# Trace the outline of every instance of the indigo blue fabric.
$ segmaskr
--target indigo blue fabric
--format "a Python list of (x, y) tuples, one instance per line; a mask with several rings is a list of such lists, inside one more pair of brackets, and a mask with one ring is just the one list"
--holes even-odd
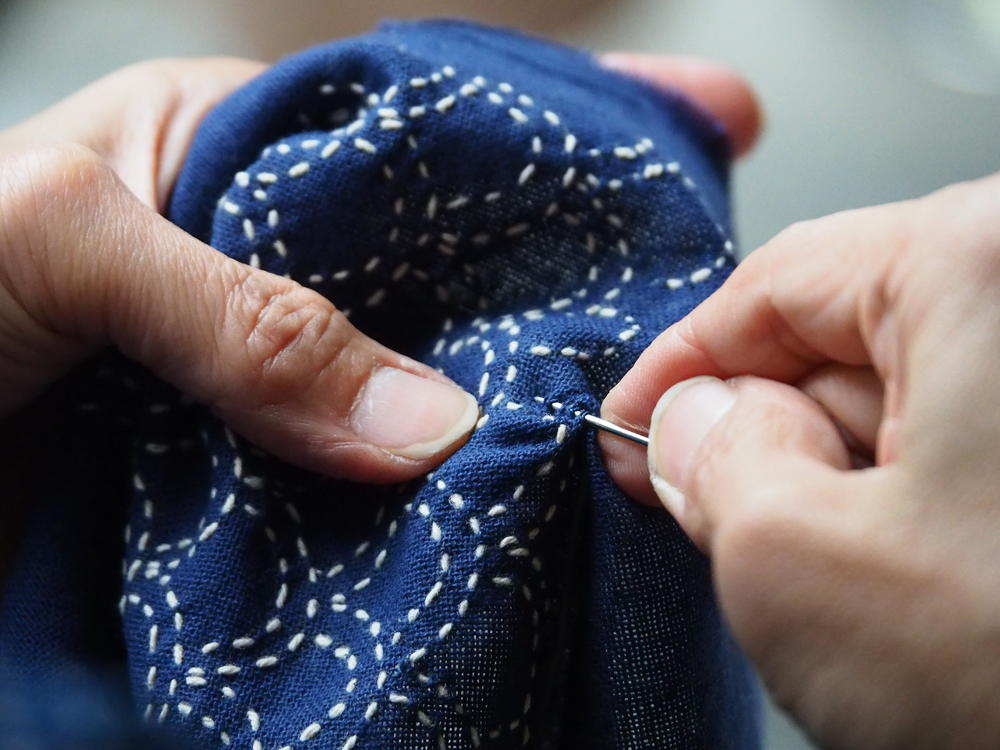
[(12, 675), (42, 680), (67, 670), (125, 662), (136, 715), (158, 735), (193, 747), (286, 748), (752, 748), (758, 746), (757, 703), (752, 675), (726, 632), (713, 598), (708, 566), (665, 512), (631, 503), (611, 484), (582, 414), (597, 411), (602, 398), (655, 336), (718, 286), (733, 266), (726, 184), (727, 145), (717, 126), (684, 102), (597, 67), (589, 55), (518, 35), (455, 22), (386, 25), (370, 35), (313, 48), (274, 67), (217, 107), (202, 124), (173, 195), (170, 218), (230, 257), (295, 279), (333, 300), (359, 328), (387, 345), (440, 369), (479, 398), (483, 416), (469, 442), (429, 476), (401, 486), (363, 486), (314, 476), (282, 464), (233, 434), (212, 414), (134, 367), (111, 360), (65, 384), (53, 397), (75, 403), (49, 447), (61, 470), (38, 478), (37, 504), (0, 613), (1, 658)]

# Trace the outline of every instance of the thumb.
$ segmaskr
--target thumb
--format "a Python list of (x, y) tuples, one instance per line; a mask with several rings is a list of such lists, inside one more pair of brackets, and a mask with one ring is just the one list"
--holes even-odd
[(724, 527), (741, 525), (748, 515), (780, 518), (823, 496), (836, 497), (846, 469), (850, 467), (849, 454), (836, 427), (818, 404), (790, 385), (748, 375), (726, 380), (704, 376), (679, 382), (662, 395), (653, 413), (649, 438), (648, 463), (652, 484), (658, 497), (697, 545), (708, 552)]
[[(88, 353), (111, 343), (190, 395), (212, 407), (227, 423), (263, 448), (300, 466), (360, 481), (392, 482), (410, 478), (434, 467), (463, 442), (479, 417), (476, 400), (434, 369), (391, 351), (362, 334), (324, 297), (292, 281), (233, 261), (183, 232), (136, 198), (100, 158), (80, 147), (49, 147), (10, 158), (4, 219), (20, 246), (0, 248), (0, 308), (18, 306), (23, 314), (0, 315), (0, 319), (33, 321), (34, 329), (14, 341), (33, 341), (31, 357), (0, 342), (0, 373), (19, 389), (21, 403)], [(4, 277), (19, 280), (4, 300)], [(0, 407), (15, 408), (9, 388)]]

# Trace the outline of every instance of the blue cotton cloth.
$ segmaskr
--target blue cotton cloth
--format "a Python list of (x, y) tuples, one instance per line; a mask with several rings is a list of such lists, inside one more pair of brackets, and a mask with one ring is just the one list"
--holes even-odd
[[(366, 486), (314, 476), (281, 463), (229, 431), (212, 413), (122, 360), (106, 359), (57, 387), (38, 408), (52, 424), (22, 545), (13, 561), (0, 615), (0, 666), (22, 699), (29, 687), (47, 700), (0, 710), (0, 720), (21, 732), (78, 730), (77, 747), (103, 732), (127, 747), (134, 731), (192, 747), (289, 748), (757, 748), (758, 710), (753, 677), (726, 631), (713, 598), (709, 567), (665, 512), (631, 503), (610, 481), (582, 414), (598, 411), (601, 399), (657, 334), (714, 290), (734, 266), (726, 186), (727, 147), (719, 127), (682, 100), (600, 68), (589, 55), (517, 34), (454, 22), (386, 24), (367, 36), (320, 46), (279, 63), (214, 109), (199, 130), (169, 205), (173, 222), (233, 258), (290, 277), (330, 298), (365, 333), (440, 370), (478, 397), (483, 415), (470, 441), (429, 476), (403, 485)], [(80, 708), (67, 723), (50, 707), (84, 706), (90, 679), (109, 686), (108, 674), (127, 676), (126, 692), (144, 731)]]

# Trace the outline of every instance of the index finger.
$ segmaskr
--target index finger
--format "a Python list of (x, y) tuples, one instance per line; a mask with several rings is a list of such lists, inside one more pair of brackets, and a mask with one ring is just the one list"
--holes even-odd
[(146, 204), (162, 212), (197, 128), (205, 114), (228, 94), (264, 69), (264, 63), (236, 58), (147, 59), (112, 72), (21, 123), (0, 132), (0, 147), (10, 151), (33, 147), (42, 142), (80, 145), (98, 154), (111, 166), (130, 190)]
[[(894, 248), (899, 246), (908, 204), (895, 205), (851, 211), (792, 226), (749, 256), (723, 285), (691, 313), (659, 335), (602, 403), (602, 417), (641, 432), (648, 431), (650, 416), (660, 396), (675, 383), (703, 374), (725, 379), (748, 374), (793, 384), (820, 365), (833, 362), (851, 365), (872, 364), (872, 341), (886, 306), (886, 281)], [(638, 499), (655, 502), (641, 457), (635, 447), (601, 434), (600, 439), (608, 469), (624, 491)]]

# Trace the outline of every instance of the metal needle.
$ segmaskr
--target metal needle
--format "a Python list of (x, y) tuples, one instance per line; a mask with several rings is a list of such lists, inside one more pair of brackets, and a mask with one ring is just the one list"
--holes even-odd
[(586, 414), (583, 419), (593, 427), (603, 430), (645, 446), (648, 446), (649, 440), (647, 436), (629, 430), (613, 423), (590, 414)]

